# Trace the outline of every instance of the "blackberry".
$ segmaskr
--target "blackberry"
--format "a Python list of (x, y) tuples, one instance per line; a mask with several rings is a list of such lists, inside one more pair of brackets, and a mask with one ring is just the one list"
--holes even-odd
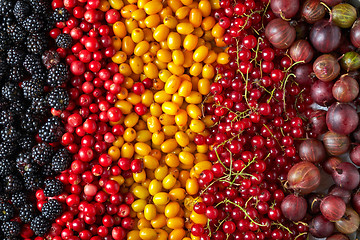
[(50, 220), (54, 220), (59, 216), (61, 215), (62, 211), (62, 205), (58, 201), (54, 199), (49, 199), (47, 203), (43, 204), (41, 211), (42, 211), (42, 216)]
[(30, 152), (25, 152), (19, 154), (16, 159), (16, 167), (20, 173), (22, 175), (23, 175), (27, 172), (34, 174), (39, 171), (40, 168), (39, 167), (33, 160)]
[(31, 105), (29, 109), (30, 112), (36, 115), (41, 115), (45, 116), (49, 109), (50, 109), (46, 99), (43, 97), (37, 97), (39, 98), (34, 98), (31, 103)]
[(30, 15), (22, 22), (25, 30), (31, 33), (36, 33), (43, 29), (44, 23), (44, 22), (41, 18), (36, 15)]
[(0, 177), (4, 177), (10, 174), (12, 170), (12, 165), (9, 159), (5, 158), (1, 158), (0, 161)]
[(50, 69), (48, 75), (47, 80), (47, 84), (52, 87), (56, 87), (60, 86), (66, 82), (68, 80), (69, 76), (69, 70), (67, 66), (63, 63), (59, 63)]
[(32, 152), (31, 155), (34, 161), (41, 166), (43, 166), (51, 161), (52, 156), (54, 153), (54, 148), (47, 143), (43, 142), (38, 144), (32, 148)]
[(34, 231), (35, 235), (42, 236), (51, 228), (51, 222), (47, 220), (47, 219), (40, 215), (38, 216), (37, 216), (32, 220), (30, 224), (30, 228)]
[(37, 173), (29, 172), (25, 172), (23, 177), (25, 188), (30, 191), (35, 191), (41, 188), (43, 184), (42, 177)]
[(17, 145), (15, 142), (0, 142), (0, 158), (3, 158), (11, 155), (15, 153), (16, 151), (18, 146)]
[(51, 161), (52, 169), (56, 172), (61, 172), (65, 170), (69, 167), (71, 160), (71, 158), (69, 153), (65, 148), (61, 149), (52, 157), (52, 163)]
[(23, 66), (14, 66), (10, 68), (8, 76), (9, 80), (14, 82), (17, 83), (23, 81), (23, 80), (25, 77), (25, 70)]
[(5, 236), (11, 239), (12, 239), (17, 236), (20, 235), (20, 224), (17, 222), (13, 221), (9, 221), (7, 222), (3, 222), (1, 226), (1, 230), (2, 230)]
[(1, 31), (0, 32), (0, 51), (6, 51), (9, 47), (9, 39), (6, 33), (7, 32)]
[(47, 197), (54, 197), (60, 194), (63, 190), (63, 186), (62, 182), (56, 179), (47, 179), (49, 180), (45, 180), (44, 196), (45, 195)]
[(56, 8), (53, 13), (53, 18), (55, 22), (64, 22), (68, 20), (70, 16), (70, 15), (66, 8), (62, 7), (63, 8)]
[(22, 222), (27, 223), (31, 222), (35, 217), (35, 207), (30, 203), (24, 203), (23, 205), (19, 207), (19, 216), (22, 221)]
[(47, 122), (40, 128), (39, 132), (39, 136), (43, 141), (48, 142), (50, 143), (59, 141), (62, 135), (64, 130), (58, 117), (52, 117), (47, 120)]
[(19, 208), (25, 204), (28, 200), (28, 199), (25, 193), (23, 192), (16, 192), (12, 194), (11, 199), (12, 204), (16, 207)]
[(24, 42), (27, 36), (27, 34), (24, 28), (21, 26), (17, 24), (13, 24), (7, 27), (7, 33), (12, 42), (16, 44), (20, 44)]
[(12, 205), (8, 203), (7, 203), (3, 202), (5, 203), (0, 203), (0, 221), (7, 221), (11, 219), (14, 215), (14, 209)]
[(68, 34), (62, 33), (58, 35), (55, 41), (56, 41), (56, 45), (61, 48), (66, 48), (64, 49), (70, 48), (72, 43), (72, 39), (70, 35)]
[(16, 19), (12, 16), (14, 15), (9, 15), (7, 16), (2, 16), (0, 23), (1, 23), (0, 25), (0, 29), (1, 31), (6, 32), (8, 27), (9, 26), (15, 23), (16, 21)]
[(19, 115), (19, 116), (23, 114), (23, 113), (26, 109), (26, 102), (23, 101), (25, 100), (15, 100), (13, 101), (12, 101), (9, 107), (10, 111), (11, 111), (16, 114), (14, 115)]
[(39, 119), (33, 115), (29, 113), (25, 113), (21, 120), (21, 128), (26, 132), (31, 133), (35, 133), (38, 131), (39, 127)]
[(30, 100), (34, 98), (34, 97), (38, 97), (42, 95), (44, 91), (43, 81), (42, 83), (42, 81), (38, 79), (33, 78), (23, 82), (22, 85), (23, 93), (24, 97)]
[(26, 44), (26, 45), (28, 52), (36, 54), (42, 54), (45, 50), (47, 47), (47, 40), (44, 34), (42, 33), (33, 33), (27, 37)]
[(20, 134), (18, 130), (17, 130), (15, 126), (11, 125), (6, 125), (0, 132), (0, 137), (3, 141), (8, 142), (13, 142), (17, 140), (20, 136)]
[(29, 2), (34, 12), (39, 14), (41, 15), (45, 15), (49, 10), (49, 3), (45, 0), (29, 0)]
[(18, 99), (22, 96), (22, 93), (20, 88), (17, 84), (9, 82), (7, 82), (2, 88), (2, 96), (6, 98), (6, 99), (10, 101), (14, 101)]
[(31, 11), (30, 6), (27, 1), (19, 0), (15, 3), (13, 11), (13, 13), (18, 22), (21, 22), (26, 19), (27, 15), (28, 17)]
[(55, 51), (53, 50), (48, 50), (44, 52), (42, 56), (42, 61), (44, 65), (47, 69), (49, 69), (60, 63), (60, 58), (59, 54)]
[(52, 169), (52, 168), (51, 164), (45, 164), (43, 167), (42, 165), (41, 174), (46, 177), (51, 177), (56, 175), (56, 174)]
[(35, 141), (33, 136), (27, 135), (23, 135), (18, 141), (18, 145), (24, 150), (31, 150), (34, 145), (35, 145)]
[(34, 54), (29, 54), (25, 56), (25, 59), (23, 65), (28, 72), (33, 75), (38, 74), (44, 73), (44, 69), (42, 67), (41, 60), (39, 56)]
[(14, 48), (9, 49), (7, 53), (7, 63), (12, 66), (16, 66), (21, 65), (25, 58), (25, 53), (21, 50), (17, 48), (14, 47)]
[(5, 16), (10, 16), (13, 12), (13, 2), (9, 0), (4, 0), (0, 1), (0, 15)]
[(8, 70), (8, 66), (6, 62), (7, 61), (1, 60), (0, 61), (0, 79), (4, 78), (7, 74)]
[(53, 108), (56, 110), (63, 110), (68, 106), (69, 102), (69, 96), (66, 90), (62, 88), (54, 88), (49, 94), (47, 98), (48, 104)]
[(8, 175), (3, 179), (3, 183), (4, 189), (6, 192), (11, 193), (17, 192), (21, 190), (23, 186), (22, 181), (15, 175)]
[(10, 197), (8, 193), (0, 192), (0, 203), (4, 202), (8, 202), (10, 199)]

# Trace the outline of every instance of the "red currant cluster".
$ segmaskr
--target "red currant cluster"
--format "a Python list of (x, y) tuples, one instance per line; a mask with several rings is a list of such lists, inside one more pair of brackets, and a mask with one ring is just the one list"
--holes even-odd
[[(72, 76), (68, 84), (68, 91), (70, 98), (70, 102), (67, 108), (62, 111), (52, 110), (52, 114), (60, 116), (65, 125), (66, 133), (62, 136), (61, 143), (72, 155), (71, 167), (57, 177), (65, 186), (65, 192), (56, 198), (67, 207), (62, 215), (55, 220), (49, 233), (43, 237), (36, 237), (37, 240), (50, 238), (56, 240), (62, 239), (75, 240), (125, 239), (127, 229), (132, 229), (133, 219), (129, 217), (130, 213), (130, 205), (134, 200), (133, 195), (120, 190), (120, 186), (126, 178), (132, 177), (130, 163), (116, 165), (115, 159), (119, 159), (116, 152), (112, 154), (108, 150), (117, 137), (124, 134), (124, 127), (118, 123), (122, 116), (121, 109), (113, 106), (121, 89), (120, 85), (125, 81), (125, 77), (119, 73), (118, 65), (112, 62), (111, 58), (115, 53), (111, 38), (113, 34), (112, 29), (107, 24), (117, 17), (99, 10), (100, 0), (79, 1), (75, 0), (53, 0), (52, 5), (53, 9), (65, 8), (71, 15), (67, 21), (56, 22), (56, 27), (50, 31), (50, 36), (55, 39), (61, 34), (71, 35), (72, 43), (71, 48), (60, 48), (56, 50), (70, 68)], [(45, 199), (43, 190), (39, 190), (36, 194), (39, 210)], [(145, 88), (143, 82), (141, 86), (136, 86), (135, 90), (139, 88)], [(139, 114), (147, 112), (140, 107)], [(151, 81), (144, 81), (148, 85), (152, 85)]]
[(213, 13), (225, 31), (223, 41), (230, 46), (227, 50), (231, 58), (229, 65), (217, 65), (217, 79), (211, 86), (211, 92), (203, 105), (204, 115), (211, 115), (214, 125), (210, 129), (211, 134), (207, 137), (196, 135), (195, 144), (206, 144), (210, 146), (209, 159), (214, 163), (212, 169), (203, 171), (198, 180), (201, 191), (200, 196), (203, 200), (194, 205), (194, 211), (199, 214), (204, 214), (209, 218), (206, 228), (196, 223), (191, 230), (193, 235), (205, 239), (223, 240), (228, 239), (240, 240), (245, 239), (306, 239), (307, 224), (291, 222), (282, 215), (280, 206), (286, 192), (284, 185), (289, 170), (293, 164), (300, 161), (297, 151), (297, 146), (306, 133), (306, 120), (312, 111), (310, 107), (312, 100), (308, 88), (300, 88), (293, 78), (292, 69), (296, 65), (284, 51), (271, 46), (264, 33), (264, 27), (275, 15), (267, 9), (268, 1), (260, 1), (246, 0), (240, 3), (227, 0), (221, 0), (219, 9)]

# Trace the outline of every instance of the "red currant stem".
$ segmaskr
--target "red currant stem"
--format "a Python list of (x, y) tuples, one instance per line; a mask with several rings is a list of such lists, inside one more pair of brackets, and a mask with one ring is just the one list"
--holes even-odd
[(252, 196), (249, 198), (248, 199), (245, 203), (245, 209), (248, 205), (249, 201), (253, 199), (253, 196)]
[(214, 150), (218, 160), (221, 165), (227, 170), (229, 170), (220, 159), (220, 158), (217, 152), (217, 148), (214, 149)]
[(228, 177), (229, 176), (224, 176), (220, 178), (218, 178), (214, 180), (204, 189), (200, 192), (198, 197), (194, 199), (195, 203), (199, 202), (198, 201), (198, 198), (207, 191), (209, 187), (210, 187), (214, 184), (219, 181), (223, 181), (223, 180), (225, 181)]
[(202, 102), (201, 101), (201, 106), (202, 118), (206, 117), (205, 116), (204, 107), (205, 102), (206, 102), (210, 95), (210, 91), (204, 98)]
[(290, 233), (292, 233), (292, 232), (289, 228), (278, 222), (273, 222), (270, 224), (281, 228), (286, 230)]
[[(256, 50), (252, 50), (255, 52), (255, 56), (254, 57), (250, 62), (255, 61), (255, 63), (257, 63), (257, 59), (259, 51), (260, 43), (259, 43), (262, 38), (260, 37), (258, 37), (257, 46)], [(256, 33), (259, 35), (257, 32)]]
[(264, 18), (267, 11), (270, 5), (270, 1), (269, 0), (266, 6), (263, 11), (262, 20), (262, 28), (265, 28), (264, 23)]
[(229, 203), (239, 208), (251, 222), (261, 227), (265, 227), (267, 225), (261, 224), (253, 220), (249, 215), (244, 208), (237, 204), (227, 199), (226, 199), (222, 202), (227, 203)]
[[(295, 65), (305, 63), (305, 62), (303, 59), (302, 61), (298, 61), (293, 63), (290, 67), (289, 67), (283, 72), (287, 72), (286, 73), (292, 69)], [(290, 55), (289, 57), (291, 58)]]
[(276, 141), (281, 148), (282, 149), (285, 147), (281, 145), (277, 138), (273, 135), (272, 131), (270, 131), (270, 130), (266, 124), (263, 124), (264, 127), (269, 131), (271, 135)]
[(293, 224), (297, 225), (301, 224), (305, 226), (308, 226), (308, 223), (300, 221), (296, 221), (298, 222), (293, 222)]
[(308, 232), (304, 232), (299, 234), (293, 239), (295, 240), (299, 238), (301, 236), (308, 234)]
[(226, 216), (219, 224), (216, 229), (215, 232), (217, 232), (221, 226), (226, 220), (229, 216)]

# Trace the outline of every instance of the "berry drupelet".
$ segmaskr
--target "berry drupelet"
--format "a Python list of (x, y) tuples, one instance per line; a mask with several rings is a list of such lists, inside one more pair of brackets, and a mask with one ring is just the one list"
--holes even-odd
[(25, 30), (31, 33), (36, 33), (41, 31), (44, 26), (44, 22), (38, 15), (34, 15), (34, 14), (29, 16), (22, 22)]
[(14, 209), (12, 205), (8, 203), (0, 203), (0, 221), (9, 221), (14, 215)]
[(15, 207), (19, 208), (25, 204), (28, 200), (28, 199), (25, 193), (23, 192), (16, 192), (11, 195), (11, 202)]
[(59, 195), (63, 190), (63, 183), (60, 181), (56, 179), (47, 179), (49, 180), (45, 180), (44, 196), (45, 195), (47, 197), (53, 197)]
[(9, 159), (5, 158), (1, 158), (0, 161), (0, 177), (4, 177), (10, 174), (12, 170), (12, 163)]
[(19, 191), (23, 189), (23, 184), (21, 180), (17, 175), (12, 174), (7, 176), (3, 179), (3, 185), (5, 192), (10, 193), (14, 193)]
[(19, 215), (20, 219), (25, 223), (28, 223), (32, 221), (35, 217), (35, 208), (33, 204), (29, 203), (25, 203), (19, 207)]
[(47, 40), (46, 36), (42, 33), (33, 33), (27, 37), (26, 44), (26, 45), (28, 52), (35, 54), (41, 54), (46, 50), (47, 46)]
[(29, 16), (31, 12), (31, 9), (29, 3), (27, 1), (19, 0), (15, 3), (13, 11), (13, 13), (17, 21), (21, 22), (25, 20), (27, 16)]
[(69, 167), (71, 160), (71, 158), (69, 152), (65, 149), (60, 149), (52, 158), (52, 163), (51, 161), (52, 168), (55, 172), (59, 172), (59, 173), (65, 170)]
[(44, 218), (44, 217), (40, 215), (38, 216), (37, 216), (32, 220), (30, 224), (30, 228), (34, 231), (35, 234), (39, 236), (43, 236), (51, 227), (51, 224), (48, 219)]
[(69, 101), (69, 96), (66, 90), (62, 88), (54, 88), (49, 94), (47, 98), (48, 104), (53, 108), (56, 110), (63, 110), (68, 106), (70, 99)]
[(69, 12), (65, 8), (61, 7), (63, 8), (56, 8), (53, 13), (53, 18), (55, 22), (64, 22), (68, 20), (70, 16)]
[(32, 78), (22, 83), (23, 94), (25, 98), (30, 100), (36, 97), (38, 97), (42, 95), (44, 91), (44, 85), (42, 81), (40, 79)]
[(52, 87), (56, 87), (60, 86), (66, 82), (69, 78), (69, 70), (67, 66), (63, 63), (60, 63), (54, 66), (55, 67), (50, 68), (47, 79), (47, 84)]
[(53, 154), (54, 154), (54, 148), (47, 143), (43, 142), (38, 144), (32, 148), (32, 152), (31, 154), (34, 161), (41, 166), (42, 166), (50, 162)]
[(6, 237), (12, 239), (17, 236), (20, 235), (20, 224), (18, 222), (12, 221), (6, 221), (8, 222), (3, 222), (1, 226), (1, 230), (2, 230), (5, 236)]
[(61, 48), (66, 48), (64, 49), (70, 48), (72, 43), (72, 39), (70, 35), (68, 34), (66, 34), (62, 33), (64, 34), (59, 34), (59, 35), (56, 39), (56, 45)]
[(64, 130), (61, 123), (59, 118), (55, 117), (52, 117), (47, 120), (47, 121), (39, 130), (39, 136), (43, 141), (51, 143), (59, 141), (64, 131)]
[(43, 205), (41, 210), (42, 212), (42, 216), (49, 220), (55, 220), (60, 214), (61, 216), (62, 210), (62, 205), (58, 201), (54, 199), (49, 199), (48, 202)]

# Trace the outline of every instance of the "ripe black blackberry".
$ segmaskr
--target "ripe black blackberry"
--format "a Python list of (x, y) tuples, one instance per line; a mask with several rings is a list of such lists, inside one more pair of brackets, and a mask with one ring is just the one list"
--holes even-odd
[(49, 105), (56, 110), (63, 110), (68, 106), (69, 102), (69, 96), (66, 90), (62, 88), (55, 88), (48, 94), (47, 99)]
[(0, 32), (0, 51), (6, 51), (9, 47), (9, 39), (6, 33), (7, 32), (1, 31)]
[(10, 101), (14, 101), (21, 98), (22, 94), (20, 87), (16, 84), (11, 82), (6, 82), (2, 88), (2, 90), (1, 92), (3, 97)]
[(18, 144), (22, 149), (27, 151), (33, 149), (31, 148), (35, 145), (35, 141), (33, 136), (31, 135), (22, 135), (18, 140)]
[(55, 117), (52, 117), (47, 120), (47, 121), (39, 130), (39, 136), (43, 141), (48, 142), (50, 143), (59, 141), (64, 131), (64, 130), (60, 121), (59, 118)]
[(17, 236), (20, 235), (20, 224), (18, 222), (12, 221), (6, 221), (8, 222), (3, 222), (1, 226), (1, 230), (3, 231), (5, 237), (12, 239)]
[(16, 66), (21, 65), (25, 58), (25, 53), (21, 49), (14, 47), (10, 49), (9, 49), (7, 53), (7, 63), (12, 66)]
[(66, 82), (69, 78), (69, 70), (67, 66), (63, 63), (60, 63), (56, 65), (49, 70), (47, 80), (47, 84), (52, 87), (56, 87), (60, 86)]
[(41, 215), (37, 216), (32, 220), (30, 224), (30, 228), (34, 231), (35, 235), (42, 236), (51, 228), (51, 222), (45, 218)]
[(8, 142), (12, 142), (17, 141), (17, 140), (20, 136), (20, 132), (17, 130), (15, 126), (11, 125), (6, 125), (0, 132), (0, 137), (2, 141)]
[(65, 170), (69, 167), (71, 160), (71, 158), (69, 153), (65, 148), (58, 150), (52, 158), (52, 163), (51, 161), (52, 169), (56, 172), (61, 172)]
[(54, 199), (50, 199), (47, 203), (43, 204), (41, 211), (42, 211), (42, 216), (48, 219), (49, 220), (54, 220), (59, 216), (61, 215), (62, 211), (62, 205), (58, 201)]
[(60, 194), (63, 190), (63, 183), (60, 181), (56, 179), (47, 179), (49, 180), (45, 180), (44, 196), (45, 195), (47, 197), (54, 197)]
[(33, 11), (34, 12), (41, 15), (45, 15), (49, 10), (49, 6), (50, 6), (49, 2), (46, 0), (29, 0), (29, 2)]
[(17, 143), (13, 142), (0, 142), (0, 158), (3, 158), (11, 155), (15, 153), (17, 149), (18, 146)]
[(13, 206), (9, 203), (3, 202), (4, 203), (0, 203), (0, 221), (7, 221), (11, 219), (14, 215), (14, 210)]
[(38, 115), (45, 116), (48, 112), (50, 108), (48, 104), (46, 99), (43, 97), (39, 97), (32, 99), (31, 106), (30, 104), (29, 111), (32, 113), (36, 115)]
[(72, 39), (70, 35), (69, 34), (61, 33), (63, 34), (59, 34), (55, 41), (56, 41), (56, 45), (61, 48), (66, 48), (64, 49), (70, 48), (72, 43)]
[(0, 161), (0, 177), (4, 177), (10, 174), (12, 170), (12, 165), (9, 159), (5, 158), (1, 158)]
[(13, 12), (13, 1), (7, 0), (4, 0), (0, 1), (0, 15), (5, 16), (10, 16)]
[(35, 33), (39, 32), (43, 29), (44, 25), (44, 21), (37, 15), (33, 15), (35, 14), (28, 16), (22, 23), (25, 30), (31, 33)]
[(15, 115), (8, 109), (6, 110), (4, 110), (0, 112), (0, 124), (3, 125), (9, 125), (13, 124)]
[(56, 174), (52, 169), (52, 168), (51, 164), (44, 164), (46, 165), (42, 166), (41, 170), (41, 174), (45, 177), (51, 177), (56, 175)]
[(23, 184), (19, 177), (15, 175), (12, 175), (14, 174), (6, 176), (3, 180), (3, 185), (5, 192), (10, 193), (14, 193), (19, 191), (22, 190), (23, 186)]
[(23, 152), (19, 154), (18, 155), (16, 159), (16, 167), (22, 176), (23, 175), (28, 172), (32, 174), (38, 173), (40, 169), (39, 167), (33, 160), (30, 152)]
[(47, 143), (43, 142), (38, 144), (32, 148), (32, 152), (31, 155), (35, 162), (41, 166), (43, 166), (48, 163), (51, 162), (52, 157), (54, 153), (54, 148)]
[(44, 92), (44, 86), (42, 81), (38, 79), (33, 78), (23, 82), (22, 85), (23, 93), (24, 97), (30, 100), (36, 97), (37, 97), (41, 96)]
[(4, 32), (8, 31), (7, 30), (7, 27), (15, 23), (16, 21), (16, 19), (12, 16), (14, 15), (9, 15), (7, 16), (2, 16), (0, 22), (0, 30)]
[(42, 57), (42, 62), (47, 69), (49, 69), (60, 63), (60, 57), (58, 53), (54, 50), (48, 50), (43, 53), (41, 59)]
[(18, 99), (13, 101), (12, 101), (9, 107), (10, 111), (11, 111), (16, 115), (20, 116), (24, 113), (26, 109), (26, 105), (23, 99)]
[(26, 19), (27, 15), (28, 17), (31, 11), (29, 3), (27, 1), (19, 0), (15, 3), (13, 11), (13, 13), (15, 17), (18, 22), (21, 22)]
[(56, 8), (53, 13), (53, 18), (55, 22), (64, 22), (68, 20), (70, 16), (70, 15), (66, 8), (62, 7), (63, 8)]
[(35, 74), (39, 74), (44, 73), (44, 70), (42, 66), (40, 57), (37, 55), (33, 54), (29, 54), (25, 56), (25, 61), (24, 59), (23, 65), (28, 72), (33, 75)]
[(0, 79), (5, 78), (3, 77), (7, 76), (8, 70), (8, 66), (5, 60), (0, 59)]
[(40, 121), (37, 117), (30, 113), (25, 113), (22, 118), (21, 121), (21, 128), (24, 132), (31, 133), (35, 133), (38, 131), (40, 123), (39, 125), (39, 121)]
[(25, 172), (23, 178), (24, 185), (27, 190), (31, 191), (35, 191), (41, 188), (43, 184), (43, 180), (41, 175), (40, 177), (40, 174), (31, 172)]
[(14, 66), (9, 69), (8, 77), (10, 81), (17, 83), (23, 81), (25, 77), (25, 71), (24, 67), (20, 65), (21, 66)]
[(23, 27), (17, 24), (13, 24), (7, 27), (7, 33), (12, 42), (16, 44), (21, 44), (26, 40), (27, 34), (27, 33)]
[(19, 216), (22, 221), (22, 222), (27, 223), (31, 222), (35, 217), (36, 216), (35, 212), (35, 208), (33, 204), (29, 203), (25, 203), (19, 207)]
[(46, 49), (47, 47), (47, 39), (43, 33), (33, 33), (27, 37), (26, 44), (26, 45), (28, 52), (41, 55)]
[(23, 192), (16, 192), (11, 195), (11, 202), (15, 207), (19, 208), (25, 204), (28, 200), (28, 199), (25, 193)]

